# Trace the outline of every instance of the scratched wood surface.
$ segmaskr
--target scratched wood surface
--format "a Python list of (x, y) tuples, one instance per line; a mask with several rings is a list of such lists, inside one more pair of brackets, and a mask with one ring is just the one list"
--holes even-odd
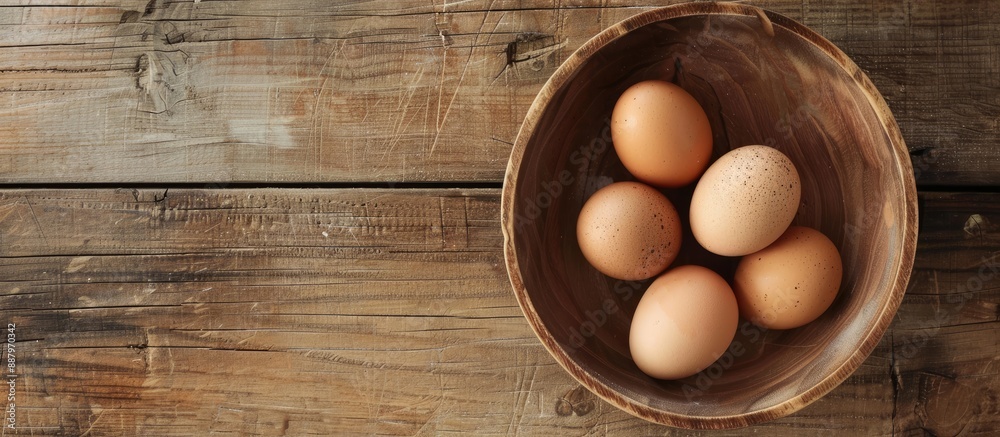
[[(0, 194), (0, 273), (4, 322), (17, 324), (18, 376), (18, 433), (79, 435), (198, 435), (216, 432), (268, 435), (519, 433), (539, 435), (626, 433), (643, 435), (670, 431), (624, 414), (584, 391), (548, 356), (523, 319), (503, 272), (497, 190), (344, 190), (232, 189), (156, 191), (106, 190), (10, 190)], [(913, 282), (893, 327), (871, 357), (842, 386), (796, 415), (755, 427), (755, 431), (775, 435), (827, 432), (874, 435), (928, 431), (938, 435), (984, 432), (1000, 427), (1000, 390), (998, 302), (1000, 298), (1000, 196), (992, 194), (924, 194), (924, 224)]]
[[(520, 313), (504, 273), (499, 226), (499, 186), (512, 140), (534, 95), (558, 64), (589, 37), (622, 18), (668, 1), (581, 0), (357, 1), (0, 0), (0, 326), (16, 323), (16, 430), (3, 429), (0, 435), (345, 435), (370, 434), (689, 435), (631, 418), (583, 390), (545, 353)], [(986, 0), (948, 2), (772, 0), (752, 2), (802, 21), (836, 43), (870, 75), (894, 111), (912, 154), (921, 194), (921, 237), (911, 286), (891, 330), (864, 365), (840, 387), (795, 415), (741, 431), (712, 434), (991, 435), (1000, 427), (1000, 285), (1000, 174), (1000, 51), (1000, 4)]]
[[(476, 0), (447, 3), (424, 0), (333, 1), (299, 0), (280, 1), (55, 0), (1, 2), (0, 26), (0, 181), (11, 183), (82, 182), (187, 182), (500, 181), (513, 138), (534, 95), (558, 64), (590, 37), (613, 23), (652, 6), (673, 4), (673, 0), (655, 0), (640, 8), (626, 0)], [(952, 2), (767, 0), (755, 3), (804, 22), (844, 49), (872, 78), (892, 107), (921, 170), (917, 180), (928, 185), (992, 185), (1000, 176), (1000, 154), (991, 152), (999, 141), (1000, 85), (998, 50), (1000, 46), (1000, 3), (986, 0), (961, 0)]]

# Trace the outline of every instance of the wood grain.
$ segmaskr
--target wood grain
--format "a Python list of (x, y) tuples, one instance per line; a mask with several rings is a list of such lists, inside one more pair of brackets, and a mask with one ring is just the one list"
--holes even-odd
[[(0, 5), (0, 185), (0, 326), (17, 321), (19, 435), (340, 435), (349, 434), (708, 435), (672, 430), (634, 419), (584, 390), (546, 354), (517, 307), (502, 263), (498, 190), (408, 189), (399, 182), (430, 182), (426, 186), (499, 186), (515, 135), (535, 95), (557, 66), (589, 38), (627, 16), (675, 1), (636, 2), (624, 0), (316, 1), (220, 0), (11, 1)], [(922, 196), (922, 232), (911, 286), (887, 335), (861, 367), (835, 390), (794, 415), (747, 429), (711, 435), (991, 435), (999, 426), (997, 286), (990, 267), (1000, 253), (1000, 195), (929, 193)], [(998, 143), (1000, 4), (986, 0), (928, 3), (915, 0), (764, 0), (751, 2), (801, 21), (838, 45), (870, 76), (890, 105), (911, 151), (918, 183), (929, 188), (972, 186), (984, 191), (1000, 186)], [(219, 189), (237, 181), (259, 185), (375, 182), (392, 190)], [(14, 189), (84, 183), (130, 186), (141, 181), (173, 190)], [(180, 182), (213, 189), (179, 190)]]
[[(511, 144), (532, 99), (557, 65), (589, 38), (618, 21), (652, 7), (677, 3), (659, 0), (638, 8), (628, 1), (474, 0), (448, 4), (420, 0), (349, 2), (285, 1), (211, 1), (113, 0), (94, 5), (62, 0), (0, 7), (0, 181), (8, 183), (83, 182), (304, 182), (501, 181)], [(938, 186), (1000, 185), (997, 121), (1000, 111), (997, 47), (1000, 5), (987, 0), (965, 0), (931, 5), (914, 0), (873, 2), (769, 0), (754, 3), (803, 22), (838, 45), (868, 73), (888, 101), (913, 152), (919, 183)]]
[[(580, 388), (543, 349), (519, 311), (503, 269), (498, 214), (500, 190), (169, 190), (165, 200), (160, 190), (10, 190), (0, 193), (0, 323), (17, 322), (19, 435), (195, 435), (234, 433), (245, 435), (441, 434), (458, 433), (553, 435), (626, 434), (690, 435), (632, 418)], [(997, 428), (999, 321), (983, 311), (1000, 300), (994, 279), (971, 295), (954, 290), (977, 272), (979, 256), (1000, 256), (1000, 228), (990, 224), (975, 238), (967, 237), (966, 222), (973, 215), (1000, 223), (1000, 196), (993, 194), (924, 194), (923, 224), (914, 279), (893, 327), (866, 362), (841, 386), (797, 414), (745, 430), (710, 433), (732, 436), (754, 431), (768, 435), (835, 434), (870, 435), (911, 434), (926, 429), (942, 436), (960, 428), (970, 435)], [(934, 326), (925, 317), (936, 312), (952, 315)]]

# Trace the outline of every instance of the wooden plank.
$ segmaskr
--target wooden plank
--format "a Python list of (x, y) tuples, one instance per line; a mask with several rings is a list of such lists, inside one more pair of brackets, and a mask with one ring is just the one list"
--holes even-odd
[(892, 373), (896, 411), (895, 432), (904, 435), (991, 435), (1000, 427), (1000, 304), (1000, 194), (923, 194), (922, 200), (921, 232), (914, 272), (906, 298), (892, 330)]
[[(9, 182), (190, 181), (500, 181), (519, 122), (539, 87), (571, 49), (629, 12), (611, 10), (600, 20), (582, 19), (592, 12), (526, 5), (522, 12), (509, 3), (489, 5), (480, 1), (457, 9), (426, 1), (357, 3), (300, 1), (274, 6), (274, 2), (160, 2), (130, 1), (103, 8), (20, 8), (20, 25), (6, 27), (10, 42), (0, 62), (0, 85), (8, 110), (2, 115), (4, 159), (0, 159), (0, 174)], [(509, 43), (534, 60), (505, 68)], [(20, 172), (23, 167), (59, 169), (53, 172)], [(572, 19), (582, 25), (565, 28), (563, 21)]]
[(1000, 156), (997, 146), (1000, 135), (997, 126), (1000, 114), (1000, 78), (994, 73), (1000, 66), (997, 49), (1000, 44), (1000, 3), (987, 1), (958, 1), (946, 5), (915, 1), (851, 2), (834, 6), (829, 2), (803, 1), (801, 16), (790, 14), (836, 44), (866, 72), (883, 95), (894, 115), (910, 150), (918, 186), (1000, 186)]
[[(0, 183), (86, 182), (333, 182), (470, 181), (499, 183), (519, 124), (538, 90), (559, 63), (586, 40), (613, 23), (654, 6), (675, 3), (661, 0), (639, 8), (624, 0), (596, 1), (478, 0), (449, 3), (423, 1), (322, 2), (110, 0), (97, 4), (65, 0), (0, 7)], [(919, 183), (933, 185), (999, 185), (998, 122), (1000, 111), (999, 58), (1000, 4), (987, 0), (966, 0), (930, 5), (916, 1), (833, 2), (769, 0), (759, 4), (804, 22), (839, 45), (867, 71), (886, 97), (915, 156)]]
[[(502, 262), (498, 190), (229, 190), (0, 190), (0, 326), (16, 322), (18, 427), (35, 435), (202, 435), (214, 432), (258, 435), (429, 434), (467, 433), (552, 435), (600, 433), (681, 434), (628, 416), (583, 390), (552, 360), (529, 329), (511, 293)], [(825, 432), (868, 435), (916, 432), (922, 427), (943, 436), (960, 427), (968, 431), (996, 429), (996, 396), (1000, 388), (995, 358), (1000, 355), (996, 306), (1000, 293), (994, 279), (960, 301), (949, 297), (979, 269), (978, 258), (1000, 259), (1000, 194), (924, 194), (919, 256), (911, 288), (888, 335), (856, 373), (834, 391), (795, 415), (749, 429), (772, 436)], [(936, 324), (927, 320), (936, 311), (949, 315)], [(960, 399), (970, 386), (977, 395)], [(748, 430), (712, 434), (738, 435)]]

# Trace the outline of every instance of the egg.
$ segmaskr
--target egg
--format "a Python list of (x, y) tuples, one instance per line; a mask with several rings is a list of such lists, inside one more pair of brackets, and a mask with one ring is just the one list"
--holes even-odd
[(685, 265), (670, 270), (653, 281), (639, 301), (630, 326), (629, 343), (631, 355), (639, 369), (650, 376), (662, 379), (680, 379), (696, 374), (711, 365), (727, 350), (735, 335), (739, 319), (737, 301), (731, 288), (721, 276), (703, 266)]
[(581, 251), (588, 262), (605, 275), (624, 280), (638, 280), (651, 278), (665, 270), (676, 257), (681, 245), (681, 228), (679, 215), (671, 202), (662, 194), (650, 186), (636, 182), (617, 182), (600, 189), (586, 201), (577, 219), (577, 238)]
[(693, 96), (680, 87), (669, 82), (658, 80), (648, 80), (631, 85), (618, 99), (612, 113), (611, 122), (611, 136), (616, 153), (627, 170), (640, 181), (659, 187), (680, 187), (691, 183), (700, 176), (707, 166), (711, 156), (713, 141), (711, 129), (707, 115)]
[(741, 256), (761, 250), (776, 240), (788, 228), (795, 216), (799, 206), (801, 191), (799, 175), (791, 160), (778, 150), (768, 146), (754, 145), (734, 149), (722, 156), (708, 168), (697, 184), (692, 197), (689, 214), (690, 226), (696, 241), (704, 248), (716, 254), (726, 256)]
[(747, 319), (760, 326), (771, 329), (787, 329), (799, 327), (816, 319), (828, 309), (837, 296), (842, 280), (842, 262), (839, 252), (833, 242), (819, 231), (808, 227), (792, 226), (781, 237), (766, 248), (741, 258), (735, 273), (733, 287), (738, 301), (741, 314)]

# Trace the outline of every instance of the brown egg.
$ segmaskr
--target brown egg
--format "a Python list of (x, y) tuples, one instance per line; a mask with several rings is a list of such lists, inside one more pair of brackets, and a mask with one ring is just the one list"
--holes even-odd
[(699, 181), (693, 194), (690, 207), (690, 225), (695, 238), (702, 247), (718, 255), (731, 256), (741, 256), (758, 251), (772, 243), (788, 228), (795, 216), (799, 206), (801, 191), (799, 175), (789, 158), (776, 149), (765, 146), (756, 145), (737, 148), (728, 152), (711, 165)]
[(650, 278), (662, 272), (676, 257), (681, 245), (681, 229), (679, 216), (671, 202), (654, 188), (635, 182), (618, 182), (598, 190), (584, 205), (577, 222), (577, 238), (584, 257), (599, 271), (614, 278), (626, 280), (638, 280)]
[(711, 128), (707, 116), (697, 101), (683, 89), (671, 83), (658, 80), (648, 80), (633, 85), (620, 96), (612, 112), (611, 131), (613, 144), (617, 154), (624, 166), (639, 180), (655, 186), (666, 187), (678, 187), (686, 185), (698, 178), (707, 166), (711, 156), (713, 141)]
[(686, 265), (672, 269), (655, 280), (640, 299), (631, 323), (629, 341), (631, 355), (638, 367), (649, 376), (662, 379), (679, 379), (693, 375), (710, 366), (728, 349), (735, 335), (739, 318), (736, 299), (730, 287), (722, 277), (707, 268), (693, 265)]
[(760, 326), (771, 329), (787, 329), (799, 327), (818, 318), (834, 301), (842, 282), (842, 260), (836, 247), (822, 232), (806, 227), (792, 226), (776, 241), (763, 250), (743, 257), (737, 267), (733, 285), (739, 304), (741, 314), (747, 319)]

